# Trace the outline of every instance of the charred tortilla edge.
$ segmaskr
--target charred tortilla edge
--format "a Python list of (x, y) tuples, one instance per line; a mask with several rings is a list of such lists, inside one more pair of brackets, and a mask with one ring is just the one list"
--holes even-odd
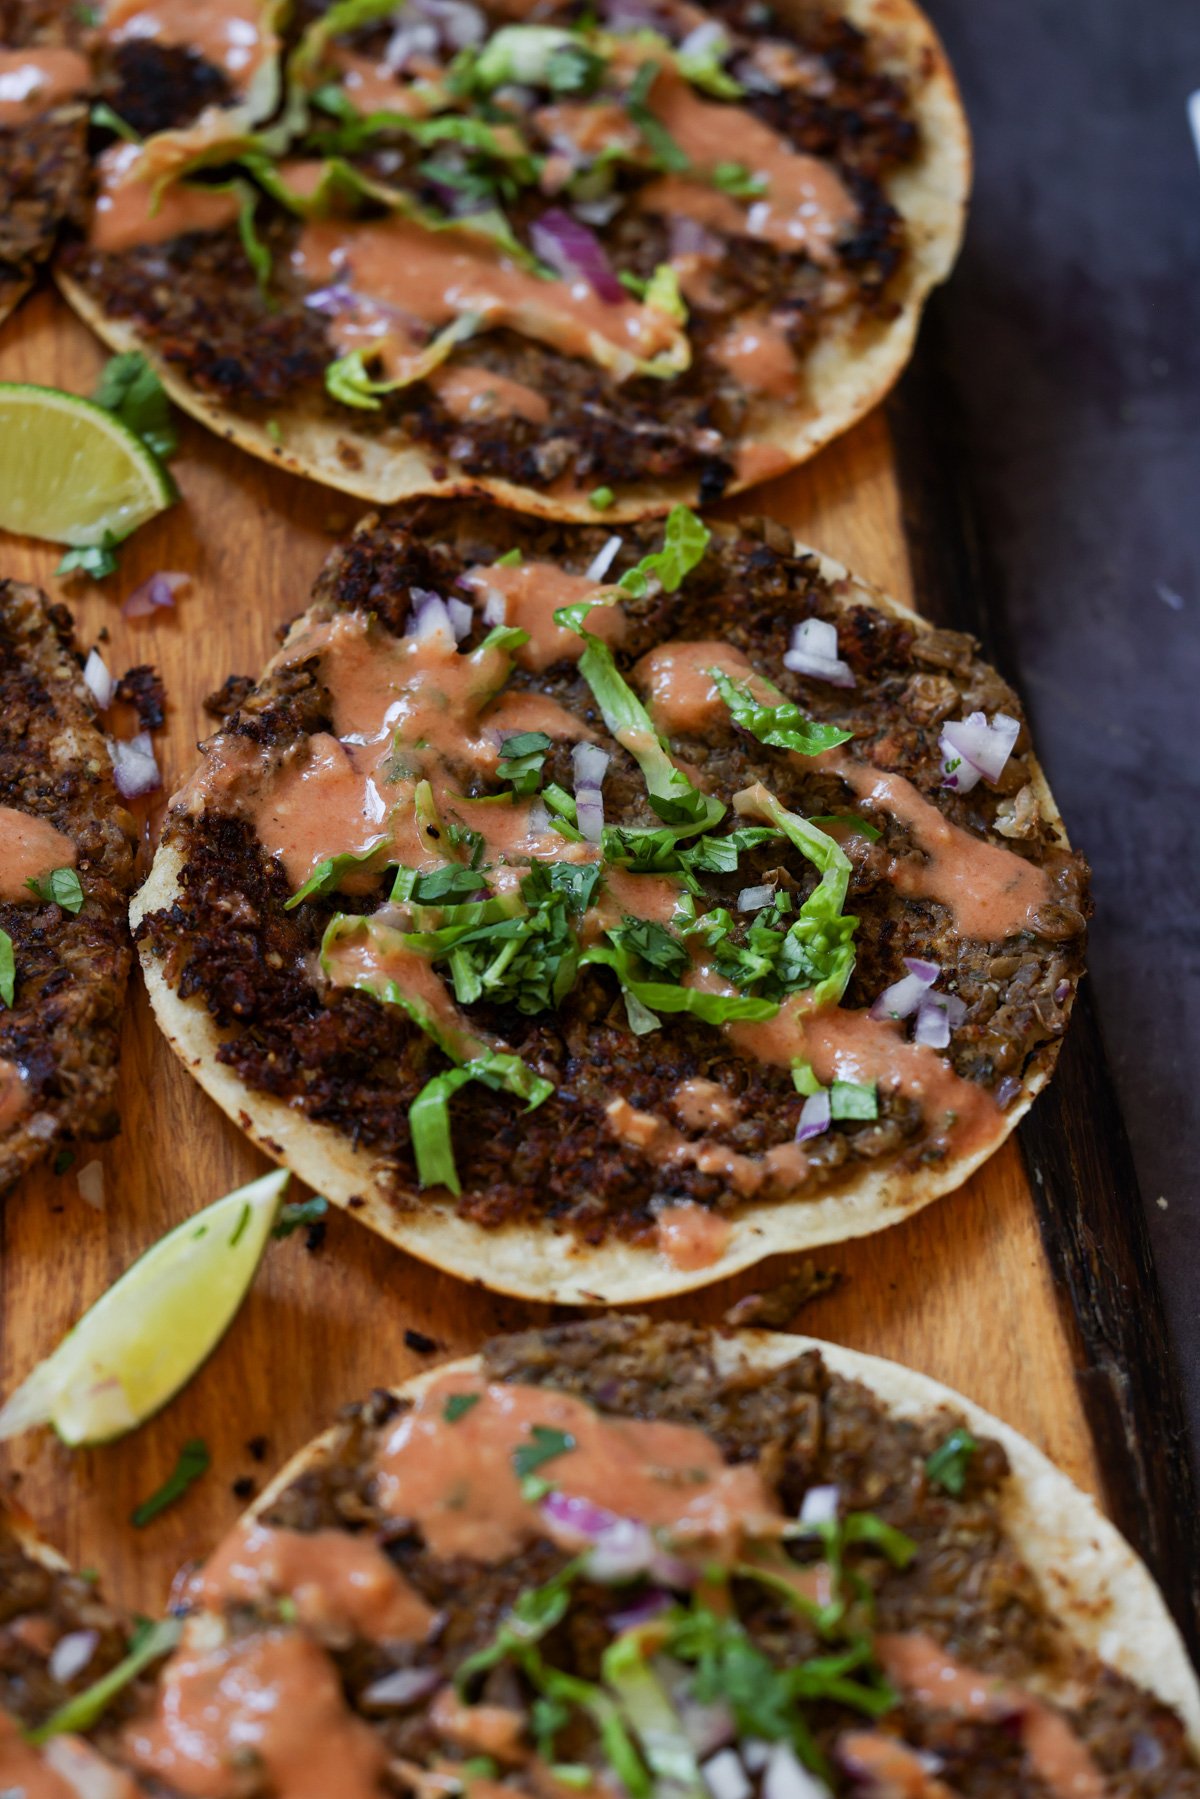
[[(909, 358), (925, 298), (950, 273), (961, 242), (971, 178), (971, 137), (954, 76), (938, 35), (913, 0), (832, 0), (833, 9), (881, 42), (884, 62), (914, 82), (913, 106), (924, 148), (917, 160), (896, 173), (885, 190), (904, 217), (909, 237), (906, 259), (889, 296), (899, 307), (894, 317), (879, 325), (849, 317), (822, 331), (804, 363), (808, 396), (803, 406), (779, 403), (752, 440), (778, 448), (784, 459), (772, 476), (802, 462), (865, 415), (890, 390)], [(277, 466), (376, 504), (391, 504), (417, 496), (482, 497), (536, 517), (596, 523), (596, 514), (585, 493), (561, 496), (497, 477), (469, 476), (431, 448), (396, 437), (387, 442), (355, 430), (353, 420), (332, 421), (316, 406), (278, 407), (273, 420), (283, 442), (262, 423), (236, 414), (186, 381), (127, 321), (112, 319), (61, 266), (55, 276), (69, 305), (114, 352), (142, 350), (175, 404), (226, 440)], [(695, 480), (647, 482), (620, 496), (604, 513), (605, 522), (628, 522), (697, 500)], [(724, 491), (727, 498), (753, 483), (734, 479)], [(795, 9), (795, 0), (778, 0), (784, 18)]]
[[(154, 1015), (169, 1044), (202, 1087), (262, 1150), (386, 1239), (445, 1272), (513, 1297), (575, 1305), (614, 1305), (646, 1302), (713, 1284), (776, 1253), (799, 1252), (864, 1236), (899, 1222), (959, 1186), (1001, 1146), (1051, 1075), (1059, 1045), (1046, 1045), (1022, 1080), (1022, 1094), (1001, 1114), (990, 1145), (914, 1171), (869, 1166), (839, 1188), (818, 1197), (746, 1204), (732, 1216), (729, 1243), (718, 1261), (696, 1271), (675, 1270), (655, 1248), (612, 1240), (590, 1247), (566, 1233), (523, 1223), (489, 1229), (458, 1216), (451, 1201), (389, 1186), (382, 1159), (353, 1146), (342, 1132), (308, 1118), (284, 1101), (253, 1090), (216, 1058), (223, 1039), (201, 997), (181, 1001), (147, 945), (138, 950)], [(861, 601), (924, 632), (932, 628), (924, 619), (817, 551), (797, 541), (796, 553), (813, 557), (823, 578), (847, 588), (846, 603)], [(169, 908), (179, 896), (180, 856), (172, 845), (159, 845), (149, 877), (130, 907), (133, 927), (149, 912)], [(1035, 756), (1029, 755), (1030, 775), (1042, 816), (1069, 848), (1065, 830)]]
[[(807, 1336), (751, 1331), (713, 1337), (714, 1353), (723, 1372), (742, 1366), (766, 1370), (784, 1365), (810, 1349), (818, 1351), (833, 1374), (862, 1383), (897, 1418), (922, 1417), (947, 1406), (960, 1415), (972, 1433), (999, 1441), (1008, 1456), (1011, 1473), (1000, 1503), (1000, 1516), (1011, 1541), (1037, 1578), (1050, 1609), (1080, 1645), (1180, 1713), (1193, 1748), (1200, 1753), (1200, 1685), (1174, 1621), (1148, 1568), (1094, 1501), (1025, 1436), (940, 1381), (894, 1361)], [(316, 1437), (289, 1460), (245, 1514), (247, 1520), (261, 1516), (295, 1480), (321, 1466), (332, 1454), (337, 1426)], [(473, 1372), (483, 1366), (479, 1355), (436, 1365), (391, 1390), (400, 1398), (413, 1399), (448, 1370)]]

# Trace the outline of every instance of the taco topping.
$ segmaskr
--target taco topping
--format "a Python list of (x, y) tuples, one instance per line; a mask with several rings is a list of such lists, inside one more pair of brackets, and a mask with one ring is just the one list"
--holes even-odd
[[(492, 1342), (477, 1366), (445, 1371), (410, 1399), (381, 1394), (350, 1413), (324, 1447), (214, 1559), (226, 1569), (249, 1541), (287, 1542), (296, 1585), (232, 1589), (201, 1575), (200, 1599), (154, 1701), (122, 1733), (122, 1755), (173, 1792), (308, 1799), (338, 1766), (337, 1792), (563, 1799), (569, 1793), (825, 1799), (843, 1794), (1090, 1799), (1200, 1793), (1200, 1771), (1171, 1710), (1076, 1643), (1009, 1537), (1005, 1517), (1012, 1476), (1001, 1444), (969, 1435), (949, 1408), (897, 1418), (864, 1384), (831, 1372), (815, 1349), (772, 1368), (737, 1364), (726, 1345), (688, 1327), (613, 1317)], [(327, 1562), (324, 1545), (339, 1535), (356, 1561), (386, 1567), (437, 1614), (432, 1632), (380, 1634), (377, 1620), (347, 1621), (343, 1566)], [(972, 1443), (959, 1484), (934, 1473), (955, 1433)]]
[[(306, 614), (174, 803), (164, 841), (182, 870), (173, 904), (144, 918), (138, 936), (182, 999), (201, 995), (221, 1031), (220, 1063), (383, 1157), (395, 1187), (449, 1188), (473, 1222), (547, 1224), (595, 1242), (611, 1231), (693, 1270), (718, 1261), (744, 1203), (820, 1195), (875, 1162), (911, 1171), (984, 1153), (1005, 1131), (1005, 1110), (1053, 1054), (1079, 968), (1086, 904), (1083, 869), (1043, 818), (1020, 743), (996, 778), (959, 793), (944, 781), (938, 726), (976, 706), (1019, 720), (1017, 701), (964, 640), (885, 615), (766, 530), (718, 537), (685, 511), (621, 538), (519, 525), (461, 506), (362, 533), (332, 561)], [(804, 619), (828, 628), (852, 683), (794, 673), (788, 646)]]

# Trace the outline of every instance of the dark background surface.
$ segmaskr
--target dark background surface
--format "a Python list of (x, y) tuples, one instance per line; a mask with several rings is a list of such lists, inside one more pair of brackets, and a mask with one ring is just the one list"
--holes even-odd
[(1091, 960), (1101, 1022), (1133, 1147), (1196, 1446), (1200, 1445), (1200, 1070), (1200, 627), (1200, 166), (1186, 116), (1189, 91), (1200, 87), (1200, 3), (1185, 0), (927, 0), (959, 75), (974, 132), (977, 167), (972, 219), (958, 272), (931, 308), (924, 349), (950, 399), (941, 424), (976, 527), (985, 600), (1006, 662), (1027, 700), (1042, 757), (1073, 838), (1093, 861), (1096, 905)]

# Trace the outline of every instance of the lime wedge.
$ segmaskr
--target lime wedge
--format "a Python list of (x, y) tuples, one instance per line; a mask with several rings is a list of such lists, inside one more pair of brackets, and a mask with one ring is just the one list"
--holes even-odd
[(92, 401), (57, 389), (25, 384), (0, 383), (0, 529), (77, 547), (119, 541), (172, 503), (177, 494), (169, 474), (153, 453), (121, 420)]
[(289, 1176), (287, 1170), (276, 1170), (218, 1200), (165, 1235), (118, 1279), (0, 1409), (0, 1441), (47, 1422), (69, 1447), (101, 1442), (133, 1430), (162, 1407), (199, 1369), (229, 1326), (251, 1284), (270, 1235)]

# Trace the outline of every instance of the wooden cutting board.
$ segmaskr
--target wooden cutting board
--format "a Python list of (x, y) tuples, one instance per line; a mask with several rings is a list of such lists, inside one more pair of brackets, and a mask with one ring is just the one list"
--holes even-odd
[[(0, 1473), (51, 1541), (77, 1565), (98, 1569), (113, 1597), (149, 1612), (162, 1606), (174, 1568), (208, 1549), (234, 1519), (255, 1484), (333, 1418), (339, 1406), (429, 1364), (405, 1336), (415, 1330), (449, 1355), (472, 1349), (489, 1333), (548, 1321), (549, 1310), (494, 1297), (405, 1257), (341, 1213), (331, 1214), (323, 1244), (309, 1251), (303, 1232), (271, 1245), (255, 1287), (225, 1341), (186, 1391), (142, 1430), (115, 1446), (70, 1453), (44, 1432), (2, 1448)], [(799, 1316), (803, 1330), (898, 1359), (954, 1385), (1022, 1430), (1086, 1488), (1101, 1493), (1096, 1456), (1074, 1383), (1070, 1326), (1057, 1306), (1021, 1155), (1012, 1140), (961, 1191), (884, 1234), (817, 1256), (844, 1279)], [(194, 762), (196, 741), (213, 728), (200, 703), (230, 673), (256, 673), (274, 645), (277, 624), (302, 609), (324, 554), (361, 516), (356, 502), (267, 468), (189, 423), (174, 467), (183, 501), (127, 545), (117, 577), (69, 591), (84, 648), (107, 631), (103, 652), (113, 672), (150, 661), (164, 674), (171, 708), (158, 752), (168, 793)], [(0, 1208), (0, 1391), (8, 1392), (120, 1272), (168, 1227), (263, 1169), (263, 1161), (183, 1070), (160, 1038), (136, 972), (129, 993), (121, 1072), (122, 1135), (98, 1151), (106, 1179), (103, 1210), (85, 1204), (72, 1171), (28, 1176)], [(909, 603), (915, 603), (888, 426), (879, 411), (809, 466), (759, 491), (743, 509), (774, 514), (807, 540)], [(39, 294), (0, 332), (0, 376), (91, 392), (104, 353), (59, 300)], [(205, 1439), (213, 1466), (183, 1501), (141, 1532), (130, 1527), (130, 1511), (168, 1475), (185, 1440)], [(783, 1278), (790, 1264), (784, 1258), (656, 1311), (715, 1322), (736, 1297)], [(187, 571), (194, 585), (173, 613), (126, 622), (119, 600), (155, 569)], [(56, 549), (6, 538), (0, 548), (0, 574), (55, 588)]]

